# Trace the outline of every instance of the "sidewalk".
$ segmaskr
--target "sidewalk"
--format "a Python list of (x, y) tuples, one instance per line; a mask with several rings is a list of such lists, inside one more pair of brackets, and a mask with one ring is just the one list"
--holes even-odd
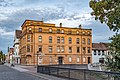
[(34, 76), (42, 78), (45, 80), (66, 80), (68, 79), (64, 79), (52, 76), (40, 73), (37, 73), (37, 68), (34, 67), (36, 66), (28, 66), (16, 65), (13, 67), (9, 64), (5, 63), (5, 65), (10, 67), (21, 72), (25, 72)]

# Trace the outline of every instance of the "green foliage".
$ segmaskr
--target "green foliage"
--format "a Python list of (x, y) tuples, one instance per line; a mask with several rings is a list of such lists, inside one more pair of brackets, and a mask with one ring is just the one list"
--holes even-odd
[(115, 35), (109, 39), (112, 40), (112, 41), (109, 46), (110, 52), (109, 58), (108, 56), (107, 59), (106, 65), (108, 69), (108, 70), (115, 71), (119, 71), (120, 73), (120, 34), (117, 34)]
[(95, 20), (100, 20), (101, 23), (106, 23), (109, 27), (110, 29), (114, 31), (118, 31), (120, 28), (120, 0), (92, 0), (89, 2), (89, 6), (92, 8), (93, 12), (91, 13), (94, 17), (95, 15)]
[(4, 55), (2, 51), (0, 51), (0, 62), (5, 60), (5, 53)]
[(105, 23), (109, 26), (110, 30), (117, 31), (116, 35), (115, 35), (109, 39), (112, 41), (109, 46), (110, 54), (107, 58), (107, 60), (106, 65), (109, 70), (114, 71), (119, 71), (120, 73), (120, 32), (119, 34), (120, 26), (120, 0), (92, 0), (89, 2), (89, 6), (92, 8), (93, 12), (92, 11), (91, 15), (95, 16), (95, 20), (99, 20), (101, 23)]

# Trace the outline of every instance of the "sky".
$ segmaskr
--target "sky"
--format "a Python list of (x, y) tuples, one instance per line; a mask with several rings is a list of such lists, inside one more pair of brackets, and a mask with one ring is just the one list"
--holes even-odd
[(78, 27), (81, 23), (82, 27), (83, 28), (92, 29), (92, 40), (94, 43), (97, 42), (110, 42), (108, 39), (114, 34), (113, 32), (109, 30), (108, 26), (106, 24), (102, 24), (98, 21), (96, 21), (94, 20), (94, 16), (92, 16), (89, 14), (93, 11), (92, 10), (89, 6), (89, 1), (91, 0), (0, 0), (0, 50), (1, 50), (5, 53), (7, 53), (7, 47), (13, 47), (13, 43), (15, 30), (20, 29), (23, 22), (27, 19), (33, 20), (37, 20), (41, 21), (42, 20), (45, 22), (49, 23), (53, 23), (57, 26), (61, 23), (66, 27)]

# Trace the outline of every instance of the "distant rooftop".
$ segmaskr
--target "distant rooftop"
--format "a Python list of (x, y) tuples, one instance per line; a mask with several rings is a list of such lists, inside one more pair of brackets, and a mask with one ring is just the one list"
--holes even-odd
[(15, 32), (16, 38), (20, 38), (20, 34), (23, 32), (20, 30), (16, 30)]
[(99, 42), (101, 43), (92, 43), (92, 49), (95, 50), (108, 50), (108, 47), (109, 43), (105, 43)]

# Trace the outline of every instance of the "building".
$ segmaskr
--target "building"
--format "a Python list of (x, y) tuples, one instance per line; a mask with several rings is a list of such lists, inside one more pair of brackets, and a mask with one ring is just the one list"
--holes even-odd
[(42, 21), (28, 20), (24, 20), (26, 21), (21, 25), (22, 31), (20, 39), (20, 50), (21, 60), (21, 64), (30, 65), (41, 65), (58, 64), (85, 64), (92, 63), (92, 30), (90, 29), (84, 29), (79, 26), (79, 28), (74, 28), (62, 27), (62, 23), (60, 23), (60, 26), (55, 26), (55, 24), (45, 23)]
[(92, 46), (92, 63), (96, 63), (101, 62), (99, 63), (104, 63), (105, 57), (107, 57), (108, 54), (109, 56), (108, 43), (104, 43), (100, 42), (101, 43), (93, 43)]
[(23, 32), (21, 30), (17, 30), (15, 31), (14, 42), (14, 46), (13, 44), (14, 50), (14, 63), (16, 64), (20, 64), (20, 60), (19, 49), (19, 44), (20, 40), (19, 42), (20, 36), (20, 34)]
[(14, 53), (14, 48), (10, 48), (8, 54), (8, 63), (13, 64), (14, 62), (14, 57), (13, 59)]

